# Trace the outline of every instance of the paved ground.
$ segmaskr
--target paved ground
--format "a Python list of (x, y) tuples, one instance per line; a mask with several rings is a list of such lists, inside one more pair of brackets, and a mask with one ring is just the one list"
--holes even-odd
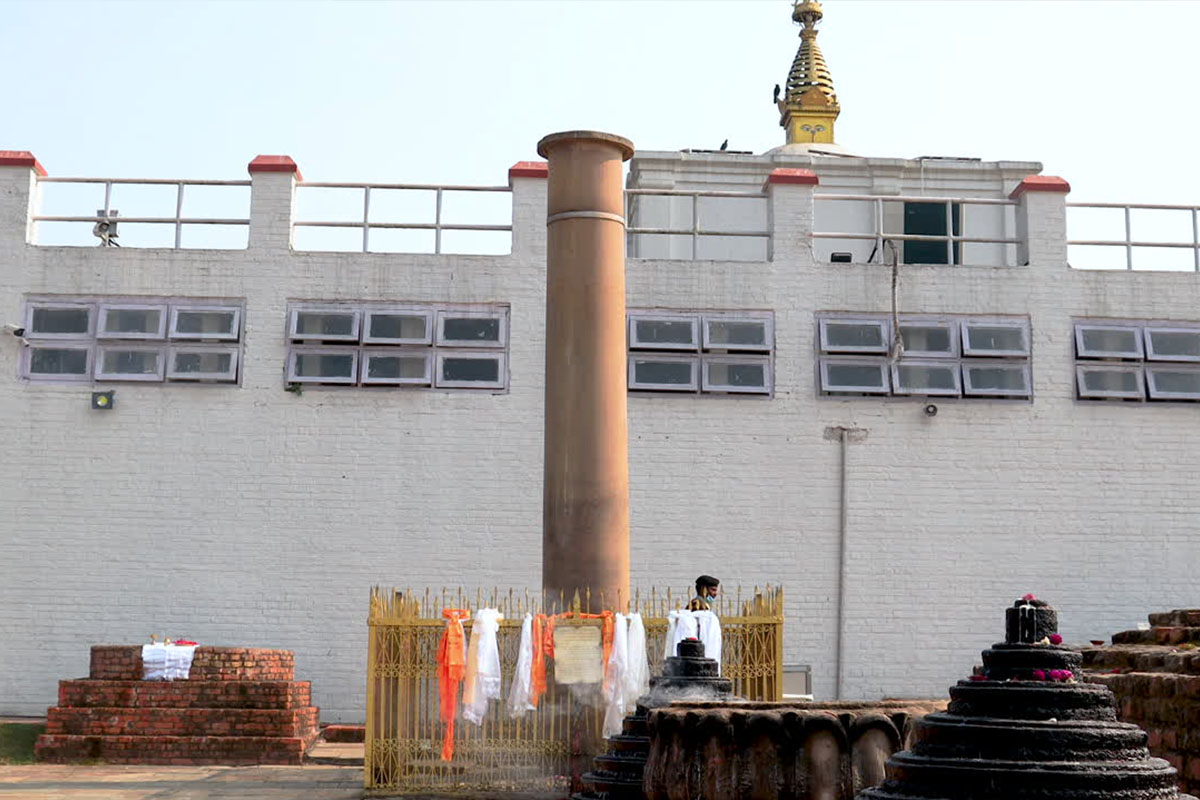
[(0, 800), (259, 800), (346, 800), (363, 797), (361, 767), (310, 765), (299, 767), (213, 767), (118, 765), (38, 765), (0, 766)]

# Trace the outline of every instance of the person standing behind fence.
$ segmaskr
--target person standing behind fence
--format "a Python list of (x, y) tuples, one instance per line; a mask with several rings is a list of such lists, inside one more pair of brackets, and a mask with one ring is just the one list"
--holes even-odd
[(693, 611), (707, 611), (712, 610), (712, 605), (719, 593), (720, 581), (714, 577), (707, 575), (700, 575), (695, 582), (696, 595), (689, 603), (687, 609)]

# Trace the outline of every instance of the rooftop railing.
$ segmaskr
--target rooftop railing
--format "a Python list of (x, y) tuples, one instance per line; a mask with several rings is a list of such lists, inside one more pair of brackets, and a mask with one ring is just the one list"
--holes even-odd
[[(1087, 203), (1067, 202), (1068, 259), (1072, 267), (1079, 269), (1106, 269), (1180, 271), (1200, 271), (1200, 206), (1153, 204)], [(1106, 233), (1115, 228), (1123, 229), (1123, 238), (1072, 238), (1071, 231)], [(1084, 209), (1101, 213), (1084, 213)], [(1135, 237), (1135, 226), (1139, 235)]]
[[(721, 259), (741, 261), (767, 261), (771, 234), (767, 226), (767, 194), (759, 192), (647, 189), (626, 189), (627, 250), (631, 258), (704, 259)], [(701, 242), (705, 239), (727, 240), (706, 254)], [(724, 227), (710, 227), (705, 222), (710, 215), (719, 217), (724, 223)], [(668, 198), (656, 206), (638, 200), (651, 197)], [(672, 216), (682, 216), (685, 221), (681, 224), (672, 224)], [(668, 237), (665, 242), (647, 237)], [(687, 242), (686, 250), (677, 245)], [(706, 205), (713, 206), (702, 215)]]

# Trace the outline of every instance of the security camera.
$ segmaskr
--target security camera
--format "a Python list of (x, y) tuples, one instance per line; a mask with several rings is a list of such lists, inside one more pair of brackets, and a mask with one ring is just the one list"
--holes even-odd
[(934, 404), (930, 403), (930, 404), (925, 405), (923, 410), (925, 415), (929, 417), (935, 417), (938, 413), (938, 407)]
[(23, 338), (25, 334), (25, 328), (14, 324), (5, 324), (4, 329), (10, 332), (16, 337)]

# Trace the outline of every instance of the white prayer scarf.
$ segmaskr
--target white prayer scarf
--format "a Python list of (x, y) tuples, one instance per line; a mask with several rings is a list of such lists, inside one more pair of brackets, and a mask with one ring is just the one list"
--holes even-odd
[(665, 642), (664, 658), (676, 656), (678, 643), (686, 638), (699, 638), (699, 632), (695, 613), (684, 609), (669, 611), (668, 620), (668, 630)]
[(463, 718), (478, 725), (482, 724), (490, 699), (499, 699), (501, 695), (501, 672), (497, 638), (498, 624), (502, 616), (498, 610), (485, 608), (478, 611), (473, 621), (467, 655), (462, 704), (462, 714)]
[(721, 670), (722, 648), (722, 635), (719, 619), (713, 611), (695, 611), (694, 614), (698, 628), (698, 638), (704, 643), (705, 657), (716, 661), (719, 675)]
[(143, 672), (143, 680), (184, 680), (188, 679), (196, 645), (184, 646), (157, 644), (149, 644), (142, 647)]
[(640, 612), (634, 612), (628, 616), (628, 652), (627, 656), (628, 666), (626, 673), (626, 700), (627, 710), (635, 708), (637, 699), (649, 693), (650, 668), (648, 660), (646, 636), (643, 620)]
[(532, 687), (533, 644), (532, 639), (532, 614), (526, 612), (522, 625), (517, 665), (512, 681), (508, 701), (508, 709), (511, 717), (516, 718), (535, 708), (531, 703)]
[(614, 616), (613, 642), (609, 660), (604, 670), (603, 693), (606, 709), (603, 725), (603, 736), (610, 737), (620, 732), (622, 727), (622, 721), (627, 711), (626, 680), (628, 668), (628, 621), (626, 615), (617, 612)]

